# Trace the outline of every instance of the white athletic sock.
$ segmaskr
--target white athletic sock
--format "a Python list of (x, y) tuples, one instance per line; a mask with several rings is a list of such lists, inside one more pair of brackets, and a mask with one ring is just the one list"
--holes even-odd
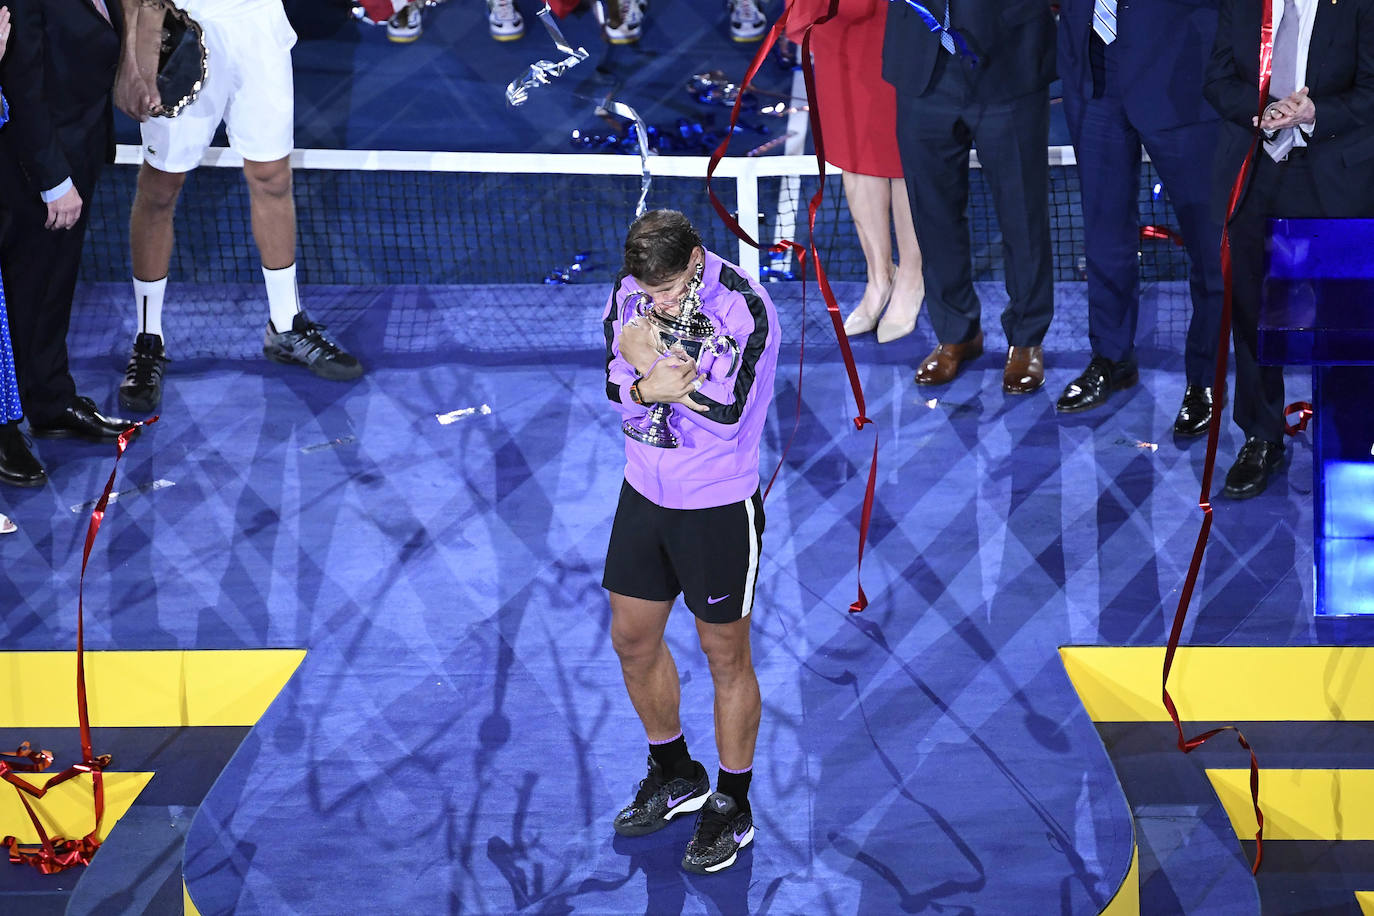
[(133, 284), (138, 314), (138, 324), (139, 332), (162, 336), (162, 311), (165, 291), (168, 277), (153, 281), (143, 281), (134, 277)]
[(294, 316), (301, 311), (296, 284), (296, 267), (294, 263), (285, 268), (274, 270), (263, 267), (262, 271), (265, 281), (269, 305), (271, 323), (278, 333), (292, 329)]

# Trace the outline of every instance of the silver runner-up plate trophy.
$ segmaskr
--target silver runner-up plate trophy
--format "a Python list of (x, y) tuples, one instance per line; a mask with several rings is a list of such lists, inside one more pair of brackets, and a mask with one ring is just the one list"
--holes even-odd
[(156, 80), (161, 105), (153, 116), (175, 117), (196, 100), (208, 76), (208, 55), (201, 26), (186, 13), (168, 2), (163, 2), (164, 15)]
[[(703, 355), (719, 357), (729, 354), (732, 361), (726, 375), (733, 375), (741, 356), (740, 344), (732, 337), (721, 334), (710, 318), (701, 311), (701, 268), (691, 281), (674, 315), (654, 306), (651, 298), (640, 291), (627, 297), (624, 308), (635, 320), (647, 322), (657, 334), (661, 353), (673, 353), (699, 366)], [(625, 435), (638, 442), (657, 448), (678, 448), (682, 438), (673, 430), (674, 412), (672, 403), (655, 403), (642, 418), (624, 420), (622, 427)]]

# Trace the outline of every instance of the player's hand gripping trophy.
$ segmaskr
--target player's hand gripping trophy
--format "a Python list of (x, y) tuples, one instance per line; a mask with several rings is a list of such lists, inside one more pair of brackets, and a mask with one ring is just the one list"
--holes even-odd
[[(701, 312), (702, 265), (698, 264), (697, 274), (688, 282), (686, 291), (673, 310), (654, 305), (653, 299), (640, 292), (627, 297), (624, 307), (633, 317), (632, 321), (646, 323), (656, 335), (659, 352), (700, 366), (703, 356), (722, 357), (729, 353), (731, 360), (726, 377), (733, 375), (740, 361), (740, 346), (734, 338), (720, 333), (709, 317)], [(644, 444), (660, 448), (678, 448), (682, 441), (673, 428), (673, 405), (669, 403), (654, 403), (643, 417), (625, 420), (621, 427), (627, 436)]]

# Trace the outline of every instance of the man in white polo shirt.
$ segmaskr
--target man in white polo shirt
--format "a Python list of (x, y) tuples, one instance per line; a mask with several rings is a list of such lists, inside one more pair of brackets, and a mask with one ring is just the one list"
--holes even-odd
[(153, 412), (161, 401), (164, 352), (161, 313), (173, 243), (173, 215), (185, 175), (199, 164), (221, 121), (226, 125), (230, 147), (242, 156), (249, 191), (252, 229), (261, 259), (270, 315), (264, 338), (264, 355), (277, 362), (304, 366), (324, 379), (354, 380), (364, 372), (358, 361), (332, 341), (300, 310), (295, 271), (296, 226), (289, 155), (293, 147), (294, 109), (291, 51), (296, 39), (280, 0), (184, 0), (178, 6), (201, 26), (208, 55), (208, 74), (198, 98), (173, 118), (157, 115), (156, 55), (165, 9), (157, 0), (121, 0), (128, 20), (115, 102), (124, 112), (142, 123), (143, 160), (131, 216), (131, 241), (138, 333), (120, 392), (120, 404), (133, 411)]

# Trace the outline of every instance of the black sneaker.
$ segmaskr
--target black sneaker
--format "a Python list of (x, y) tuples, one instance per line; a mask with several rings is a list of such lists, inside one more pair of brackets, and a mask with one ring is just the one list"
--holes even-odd
[(360, 377), (364, 370), (358, 360), (341, 348), (324, 334), (324, 326), (313, 323), (302, 310), (294, 316), (291, 330), (278, 333), (270, 321), (264, 336), (263, 352), (266, 357), (278, 363), (304, 366), (320, 377), (329, 380), (351, 380)]
[(688, 843), (682, 862), (683, 870), (699, 874), (713, 874), (734, 865), (739, 851), (753, 841), (754, 833), (751, 814), (740, 810), (733, 797), (717, 792), (710, 795), (698, 816), (693, 837)]
[(665, 780), (663, 772), (650, 755), (648, 775), (640, 782), (634, 801), (618, 813), (613, 824), (616, 833), (623, 836), (640, 836), (652, 833), (664, 827), (678, 815), (699, 810), (705, 803), (710, 791), (710, 781), (705, 769), (699, 762), (693, 761), (694, 775), (690, 778), (677, 777)]
[(165, 364), (168, 360), (165, 354), (162, 339), (159, 335), (140, 332), (136, 337), (131, 355), (127, 365), (125, 377), (119, 388), (118, 399), (121, 407), (136, 413), (151, 413), (159, 408), (162, 396), (162, 381)]

